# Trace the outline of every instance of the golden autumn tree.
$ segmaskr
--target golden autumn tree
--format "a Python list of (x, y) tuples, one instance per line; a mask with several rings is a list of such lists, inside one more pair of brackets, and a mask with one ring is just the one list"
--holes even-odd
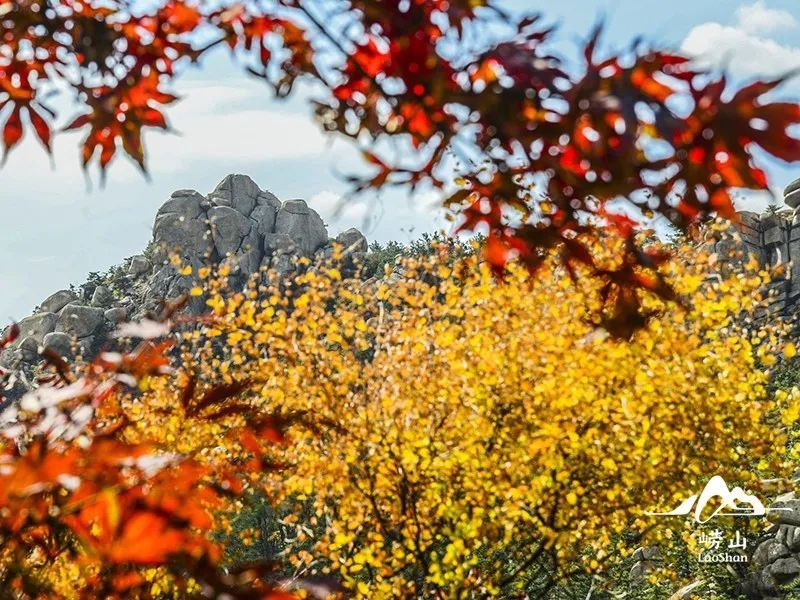
[[(595, 279), (574, 279), (553, 260), (534, 279), (523, 269), (511, 269), (501, 283), (477, 257), (452, 257), (444, 247), (437, 256), (402, 260), (385, 279), (366, 281), (344, 277), (336, 265), (309, 265), (291, 278), (253, 279), (243, 291), (226, 290), (227, 268), (208, 281), (210, 316), (186, 331), (172, 354), (172, 341), (145, 340), (123, 353), (104, 353), (78, 373), (50, 356), (57, 378), (2, 414), (2, 463), (0, 471), (0, 577), (15, 598), (102, 596), (123, 597), (285, 597), (312, 575), (326, 574), (326, 591), (335, 593), (334, 579), (360, 597), (461, 597), (541, 595), (559, 579), (579, 573), (599, 573), (630, 551), (621, 534), (668, 546), (674, 537), (668, 528), (653, 531), (643, 512), (673, 505), (713, 474), (753, 487), (763, 473), (780, 473), (784, 442), (779, 418), (796, 419), (797, 397), (767, 394), (768, 369), (781, 349), (783, 327), (755, 325), (759, 293), (771, 275), (751, 265), (724, 278), (714, 274), (719, 256), (685, 247), (663, 268), (663, 274), (682, 302), (666, 303), (653, 294), (640, 299), (651, 318), (626, 341), (615, 339), (593, 321), (604, 291)], [(242, 495), (250, 492), (312, 504), (314, 514), (306, 524), (286, 518), (303, 550), (284, 552), (285, 569), (267, 564), (231, 573), (221, 568), (221, 549), (210, 533), (229, 529), (229, 515), (244, 506)], [(125, 326), (126, 334), (152, 338), (170, 335), (168, 322)], [(597, 262), (607, 261), (615, 248), (595, 248)]]
[[(770, 276), (752, 265), (729, 277), (710, 276), (718, 256), (684, 247), (662, 272), (682, 303), (665, 303), (653, 294), (641, 299), (652, 318), (626, 342), (613, 338), (592, 321), (603, 294), (599, 281), (575, 280), (553, 260), (534, 278), (513, 267), (502, 283), (476, 257), (454, 260), (446, 255), (404, 261), (388, 279), (367, 282), (343, 277), (335, 266), (311, 267), (290, 280), (252, 281), (243, 292), (226, 292), (223, 278), (209, 282), (213, 315), (207, 326), (184, 334), (182, 363), (176, 379), (153, 379), (143, 393), (117, 397), (119, 409), (134, 418), (119, 433), (128, 443), (155, 443), (180, 452), (215, 470), (240, 462), (254, 439), (235, 433), (245, 426), (265, 427), (277, 445), (269, 460), (284, 467), (283, 471), (249, 474), (248, 486), (272, 497), (312, 501), (320, 534), (298, 525), (299, 542), (313, 542), (312, 550), (286, 554), (298, 574), (332, 573), (361, 598), (440, 598), (544, 593), (548, 585), (571, 574), (601, 572), (612, 560), (629, 552), (620, 535), (632, 531), (654, 543), (670, 544), (670, 530), (655, 531), (643, 512), (672, 506), (714, 474), (753, 488), (764, 471), (779, 472), (782, 444), (779, 410), (786, 397), (767, 394), (768, 369), (780, 351), (782, 327), (753, 325), (760, 291)], [(209, 386), (219, 406), (187, 404), (183, 398)], [(608, 259), (616, 249), (595, 247), (598, 262)], [(546, 581), (531, 574), (546, 563)]]

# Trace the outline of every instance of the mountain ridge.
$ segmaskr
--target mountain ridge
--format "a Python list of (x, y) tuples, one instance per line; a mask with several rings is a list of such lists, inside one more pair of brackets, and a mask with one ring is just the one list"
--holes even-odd
[[(321, 216), (301, 199), (280, 200), (272, 193), (262, 189), (246, 174), (227, 175), (209, 194), (187, 189), (174, 191), (156, 212), (151, 237), (144, 251), (110, 268), (103, 276), (93, 272), (82, 286), (58, 290), (43, 300), (32, 314), (19, 321), (20, 334), (14, 343), (0, 353), (0, 375), (10, 376), (8, 398), (12, 398), (31, 386), (26, 379), (35, 377), (34, 368), (46, 351), (68, 358), (78, 356), (91, 359), (121, 322), (137, 320), (158, 313), (164, 305), (185, 295), (197, 284), (196, 274), (201, 267), (229, 265), (231, 287), (235, 289), (260, 272), (280, 277), (288, 275), (297, 267), (297, 258), (304, 257), (314, 261), (332, 257), (335, 243), (345, 248), (345, 269), (352, 273), (368, 252), (368, 241), (360, 231), (352, 227), (331, 238)], [(184, 311), (191, 316), (206, 312), (205, 296), (190, 296)], [(193, 267), (190, 274), (183, 266)]]

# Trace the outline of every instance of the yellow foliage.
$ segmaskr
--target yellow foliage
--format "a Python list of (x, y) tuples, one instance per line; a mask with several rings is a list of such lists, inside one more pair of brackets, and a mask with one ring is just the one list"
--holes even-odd
[[(595, 283), (585, 277), (578, 286), (552, 260), (532, 278), (516, 267), (502, 283), (473, 258), (454, 266), (441, 257), (406, 261), (400, 278), (371, 284), (345, 278), (335, 269), (310, 270), (282, 288), (251, 283), (250, 291), (228, 298), (214, 281), (208, 303), (218, 319), (186, 344), (192, 371), (207, 380), (248, 381), (254, 391), (247, 399), (255, 412), (305, 416), (290, 431), (291, 443), (276, 448), (276, 459), (289, 466), (258, 483), (279, 497), (294, 494), (313, 498), (320, 521), (331, 524), (314, 549), (360, 597), (461, 597), (510, 591), (517, 583), (509, 562), (520, 564), (540, 548), (560, 562), (582, 560), (586, 570), (601, 570), (623, 530), (647, 527), (645, 511), (669, 508), (715, 474), (750, 487), (757, 486), (756, 462), (773, 471), (780, 467), (774, 451), (784, 443), (774, 415), (783, 401), (797, 405), (797, 393), (771, 398), (766, 392), (767, 372), (760, 368), (780, 352), (780, 328), (753, 328), (750, 317), (767, 276), (752, 269), (725, 279), (706, 277), (707, 255), (684, 250), (663, 269), (686, 307), (646, 297), (645, 306), (660, 313), (628, 341), (615, 340), (593, 324)], [(130, 403), (132, 438), (170, 435), (177, 451), (194, 453), (207, 462), (239, 460), (243, 449), (219, 443), (224, 430), (178, 414), (175, 385), (162, 384)], [(673, 533), (660, 528), (650, 540), (668, 543)]]

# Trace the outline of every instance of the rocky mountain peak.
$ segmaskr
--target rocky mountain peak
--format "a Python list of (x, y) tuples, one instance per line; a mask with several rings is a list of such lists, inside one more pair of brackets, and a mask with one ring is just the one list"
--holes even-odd
[[(151, 240), (145, 252), (127, 259), (124, 264), (111, 269), (113, 281), (90, 281), (78, 288), (57, 291), (41, 302), (35, 313), (19, 322), (21, 334), (15, 343), (0, 355), (0, 369), (20, 371), (20, 367), (37, 363), (43, 349), (50, 348), (64, 357), (79, 353), (89, 357), (99, 348), (119, 322), (138, 319), (151, 312), (157, 312), (164, 303), (189, 291), (196, 283), (192, 275), (183, 275), (169, 258), (177, 254), (182, 264), (198, 268), (226, 263), (231, 267), (232, 279), (242, 283), (265, 267), (278, 276), (286, 275), (296, 268), (296, 259), (301, 256), (313, 259), (331, 256), (334, 242), (346, 247), (351, 260), (358, 260), (367, 250), (367, 240), (357, 229), (348, 229), (332, 240), (320, 215), (301, 199), (282, 201), (269, 191), (263, 190), (248, 176), (240, 174), (227, 175), (210, 193), (204, 195), (195, 190), (177, 190), (162, 204), (155, 217)], [(204, 298), (193, 298), (186, 310), (194, 314), (205, 312)]]
[(157, 213), (153, 229), (154, 259), (157, 264), (163, 261), (169, 253), (178, 252), (189, 264), (210, 262), (216, 263), (232, 258), (232, 264), (246, 275), (254, 274), (263, 265), (269, 265), (276, 250), (285, 249), (285, 245), (275, 242), (286, 236), (298, 253), (310, 257), (318, 250), (328, 244), (328, 234), (322, 218), (302, 200), (290, 200), (282, 202), (270, 192), (261, 190), (255, 182), (246, 175), (234, 174), (224, 178), (207, 197), (193, 190), (178, 190), (164, 203)]

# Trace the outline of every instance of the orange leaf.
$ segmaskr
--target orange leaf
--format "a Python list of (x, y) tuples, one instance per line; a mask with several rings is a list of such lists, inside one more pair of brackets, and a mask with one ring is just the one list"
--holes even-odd
[(117, 563), (131, 562), (141, 564), (155, 564), (165, 562), (170, 555), (181, 551), (186, 537), (178, 530), (169, 528), (167, 518), (151, 512), (139, 512), (128, 518), (123, 527), (122, 534), (116, 541), (111, 549), (109, 556), (110, 560)]

